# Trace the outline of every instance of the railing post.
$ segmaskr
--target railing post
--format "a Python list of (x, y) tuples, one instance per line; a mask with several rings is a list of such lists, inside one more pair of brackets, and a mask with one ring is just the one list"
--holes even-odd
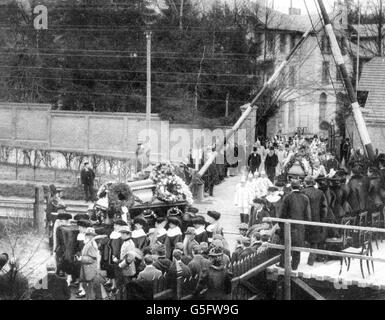
[(35, 187), (35, 193), (34, 214), (34, 225), (37, 229), (39, 233), (43, 233), (45, 229), (45, 224), (44, 220), (45, 220), (44, 196), (44, 192), (43, 187), (39, 186), (41, 187)]
[(182, 296), (182, 285), (183, 281), (182, 274), (182, 270), (179, 265), (179, 263), (180, 262), (176, 261), (177, 269), (176, 290), (176, 300), (181, 300)]
[(284, 229), (284, 238), (285, 244), (284, 261), (285, 265), (284, 284), (284, 300), (291, 300), (291, 227), (290, 223), (285, 222)]

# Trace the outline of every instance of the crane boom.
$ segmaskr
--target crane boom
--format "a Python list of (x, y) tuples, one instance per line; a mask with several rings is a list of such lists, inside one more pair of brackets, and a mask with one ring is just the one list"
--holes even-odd
[(321, 14), (324, 21), (325, 31), (330, 43), (332, 54), (337, 64), (343, 79), (348, 95), (351, 104), (354, 120), (356, 124), (360, 138), (366, 150), (368, 157), (372, 162), (375, 158), (375, 154), (373, 146), (359, 105), (356, 94), (351, 81), (349, 77), (345, 63), (338, 43), (334, 32), (332, 24), (330, 20), (327, 12), (324, 5), (323, 0), (318, 0), (318, 4), (320, 8)]

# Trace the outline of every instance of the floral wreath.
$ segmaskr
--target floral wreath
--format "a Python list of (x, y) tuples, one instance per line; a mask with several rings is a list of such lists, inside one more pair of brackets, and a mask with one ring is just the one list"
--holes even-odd
[(152, 179), (156, 185), (154, 193), (156, 198), (162, 201), (169, 203), (174, 203), (178, 202), (187, 201), (190, 206), (193, 202), (193, 197), (191, 192), (189, 188), (186, 184), (180, 177), (175, 174), (175, 170), (173, 166), (169, 163), (161, 163), (154, 167), (150, 175), (150, 179)]
[[(313, 160), (309, 153), (305, 153), (300, 155), (298, 154), (293, 155), (289, 161), (284, 168), (284, 175), (287, 176), (289, 172), (289, 171), (295, 163), (295, 162), (299, 161), (298, 162), (305, 174), (306, 175), (310, 174), (310, 173), (314, 171), (314, 167)], [(306, 159), (309, 164), (309, 168), (306, 168), (303, 160)], [(309, 169), (311, 169), (311, 172), (310, 171)]]

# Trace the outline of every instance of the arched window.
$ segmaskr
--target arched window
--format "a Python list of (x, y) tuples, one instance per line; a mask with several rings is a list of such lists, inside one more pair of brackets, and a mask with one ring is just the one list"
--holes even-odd
[(327, 103), (327, 95), (324, 93), (323, 92), (320, 96), (319, 103), (319, 123), (323, 122), (321, 121), (326, 121), (326, 117)]

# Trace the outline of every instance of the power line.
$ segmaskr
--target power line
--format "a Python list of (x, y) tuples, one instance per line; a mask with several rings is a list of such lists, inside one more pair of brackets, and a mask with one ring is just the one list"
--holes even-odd
[[(53, 93), (57, 93), (58, 96), (69, 94), (78, 95), (95, 95), (102, 96), (125, 97), (139, 97), (146, 98), (146, 95), (134, 94), (121, 94), (106, 92), (90, 92), (71, 90), (62, 89), (58, 90), (53, 90), (47, 89), (40, 85), (38, 86), (44, 90), (44, 91)], [(187, 101), (191, 100), (194, 101), (194, 97), (189, 98), (185, 97), (179, 98), (175, 97), (159, 96), (153, 96), (151, 97), (158, 100), (162, 99), (167, 100), (183, 101)], [(215, 99), (201, 99), (199, 100), (210, 102), (225, 102), (225, 100)], [(245, 101), (243, 100), (230, 100), (230, 102), (237, 103), (245, 103)], [(23, 89), (26, 90), (28, 89)]]
[[(66, 71), (64, 70), (73, 71), (99, 72), (106, 72), (127, 73), (146, 73), (146, 70), (134, 70), (112, 69), (106, 69), (84, 68), (79, 68), (57, 67), (48, 67), (20, 66), (0, 65), (0, 68), (5, 68), (34, 69), (51, 70)], [(261, 76), (249, 74), (244, 74), (222, 73), (203, 73), (202, 76), (215, 76), (219, 77), (226, 76), (233, 77), (258, 78), (262, 78)], [(153, 74), (157, 74), (180, 75), (191, 75), (195, 77), (196, 73), (188, 72), (178, 72), (156, 71), (152, 71)]]
[[(79, 81), (84, 81), (88, 82), (92, 81), (101, 82), (112, 82), (133, 83), (146, 83), (146, 80), (129, 80), (107, 79), (88, 78), (82, 79), (71, 78), (59, 77), (36, 76), (31, 77), (35, 79), (56, 80), (63, 80), (76, 82)], [(254, 85), (250, 84), (228, 83), (219, 83), (201, 82), (200, 85), (207, 86), (230, 86), (247, 87), (251, 87)], [(177, 81), (179, 82), (163, 81), (153, 81), (150, 83), (161, 85), (161, 84), (188, 85), (195, 85), (195, 82), (185, 82)], [(1, 75), (0, 78), (26, 79), (28, 77), (22, 76), (6, 76)]]
[[(8, 52), (0, 51), (0, 55), (10, 55), (12, 56), (24, 54), (32, 56), (57, 56), (59, 57), (64, 56), (75, 57), (73, 56), (79, 57), (108, 58), (131, 59), (143, 58), (144, 59), (148, 57), (144, 56), (135, 56), (113, 55), (90, 55), (84, 54), (68, 53), (56, 53), (24, 52)], [(164, 56), (166, 57), (158, 57), (152, 56), (151, 59), (155, 59), (162, 60), (162, 59), (169, 60), (176, 60), (195, 61), (199, 61), (202, 59), (200, 58), (176, 57)], [(204, 60), (217, 61), (228, 61), (226, 60), (234, 61), (242, 61), (244, 62), (248, 60), (243, 59), (239, 59), (231, 58), (232, 59), (224, 58), (210, 58), (208, 57)]]
[[(43, 48), (39, 47), (39, 51), (50, 51), (62, 53), (71, 52), (73, 51), (78, 52), (84, 52), (107, 53), (115, 53), (120, 54), (118, 53), (129, 54), (136, 54), (140, 53), (143, 54), (147, 52), (143, 50), (106, 50), (84, 49), (65, 49), (65, 50), (58, 48)], [(247, 54), (243, 53), (226, 53), (219, 52), (212, 54), (215, 56), (237, 56), (252, 57), (256, 57), (256, 53), (251, 53)], [(178, 55), (186, 55), (186, 52), (168, 51), (152, 51), (152, 54)], [(22, 51), (32, 49), (29, 47), (14, 48), (6, 47), (0, 47), (0, 50), (17, 50)], [(136, 57), (131, 55), (128, 57)], [(194, 58), (199, 58), (197, 57), (191, 57)], [(46, 52), (49, 53), (51, 52)]]

